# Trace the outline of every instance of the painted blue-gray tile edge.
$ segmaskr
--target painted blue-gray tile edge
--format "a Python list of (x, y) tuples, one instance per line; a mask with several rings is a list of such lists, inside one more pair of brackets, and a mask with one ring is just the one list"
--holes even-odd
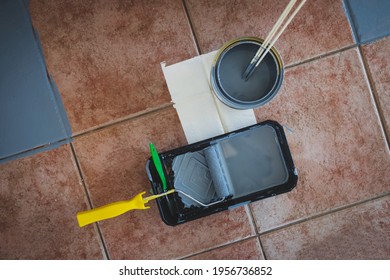
[[(56, 105), (55, 108), (59, 116), (59, 120), (63, 126), (64, 132), (68, 140), (72, 136), (72, 132), (71, 128), (62, 99), (57, 86), (56, 85), (54, 80), (47, 70), (45, 58), (43, 51), (42, 45), (40, 40), (38, 31), (34, 28), (33, 28), (32, 21), (30, 13), (28, 13), (29, 15), (29, 20), (33, 29), (33, 31), (35, 39), (37, 43), (38, 49), (41, 55), (42, 61), (46, 70), (47, 76), (52, 89), (53, 97), (54, 97), (53, 101)], [(29, 10), (29, 0), (24, 0), (25, 6), (27, 9), (28, 12)]]
[(12, 161), (30, 156), (34, 155), (38, 153), (51, 150), (59, 147), (63, 145), (71, 143), (74, 140), (71, 138), (54, 143), (48, 144), (44, 146), (32, 149), (33, 150), (26, 151), (16, 154), (3, 158), (0, 159), (0, 164), (5, 164), (11, 161)]
[(56, 108), (59, 115), (59, 118), (63, 126), (64, 131), (67, 138), (68, 140), (72, 135), (72, 131), (71, 126), (68, 120), (65, 108), (61, 98), (61, 96), (55, 83), (51, 76), (50, 75), (48, 76), (53, 92), (52, 90), (53, 94), (54, 101), (56, 104)]
[(357, 33), (356, 30), (354, 20), (351, 16), (351, 14), (350, 10), (351, 10), (349, 2), (347, 0), (343, 0), (343, 3), (344, 11), (348, 20), (350, 27), (352, 31), (353, 36), (355, 43), (358, 43)]
[(52, 91), (53, 96), (52, 94), (51, 100), (55, 105), (54, 107), (56, 111), (59, 120), (62, 126), (64, 134), (65, 134), (67, 139), (72, 136), (72, 132), (70, 124), (68, 120), (68, 119), (65, 108), (63, 104), (61, 96), (52, 76), (48, 73), (47, 69), (44, 55), (41, 43), (39, 38), (39, 34), (35, 28), (33, 30), (35, 39), (37, 43), (38, 49), (40, 53), (42, 60), (43, 63), (46, 70), (48, 80), (50, 84)]
[(47, 143), (42, 143), (35, 148), (33, 144), (27, 149), (15, 151), (10, 154), (3, 154), (3, 158), (0, 158), (0, 163), (7, 162), (14, 159), (23, 157), (34, 154), (38, 152), (56, 148), (61, 145), (68, 143), (73, 140), (71, 138), (72, 134), (71, 127), (67, 117), (65, 109), (56, 85), (53, 80), (48, 74), (40, 41), (37, 32), (33, 29), (32, 22), (28, 7), (28, 0), (21, 1), (23, 8), (25, 9), (21, 12), (25, 14), (25, 19), (29, 22), (31, 27), (31, 31), (35, 40), (35, 44), (40, 57), (39, 62), (41, 68), (44, 74), (46, 73), (47, 84), (50, 88), (50, 92), (49, 101), (53, 105), (52, 110), (54, 110), (58, 121), (62, 131), (61, 137), (55, 137), (51, 139), (48, 139)]
[[(343, 0), (344, 9), (349, 22), (352, 29), (355, 42), (359, 44), (368, 44), (382, 39), (390, 35), (390, 22), (388, 21), (389, 28), (385, 31), (381, 30), (376, 30), (375, 34), (371, 33), (367, 33), (368, 31), (358, 27), (363, 26), (361, 22), (357, 22), (359, 21), (356, 17), (355, 13), (360, 10), (356, 10), (359, 7), (356, 4), (353, 9), (351, 5), (351, 0)], [(372, 16), (364, 9), (364, 17), (360, 16), (360, 20), (364, 19), (368, 22), (372, 21)], [(384, 6), (390, 7), (390, 0), (377, 0), (384, 3)], [(390, 15), (390, 9), (389, 9), (383, 13)], [(379, 6), (381, 5), (376, 5), (370, 1), (371, 5), (375, 6)], [(354, 8), (356, 11), (354, 13)]]

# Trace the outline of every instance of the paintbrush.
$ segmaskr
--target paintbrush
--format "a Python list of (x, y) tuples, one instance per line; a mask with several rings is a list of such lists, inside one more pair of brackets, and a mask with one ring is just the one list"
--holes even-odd
[(280, 27), (282, 26), (283, 22), (291, 11), (297, 0), (291, 0), (284, 10), (272, 29), (247, 67), (242, 76), (242, 78), (246, 81), (251, 77), (254, 71), (258, 66), (281, 35), (292, 20), (298, 12), (306, 1), (307, 0), (303, 0), (298, 6), (294, 12), (292, 13), (283, 26), (275, 36), (275, 34)]

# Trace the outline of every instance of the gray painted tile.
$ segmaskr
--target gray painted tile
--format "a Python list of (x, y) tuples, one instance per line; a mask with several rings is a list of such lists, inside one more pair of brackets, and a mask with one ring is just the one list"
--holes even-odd
[(378, 39), (388, 35), (390, 35), (390, 0), (373, 0), (369, 1), (365, 0), (344, 0), (345, 7), (354, 32), (355, 40), (359, 43), (364, 43)]
[[(19, 156), (24, 152), (40, 147), (57, 147), (58, 143), (65, 142), (71, 136), (71, 131), (62, 102), (55, 85), (47, 73), (39, 40), (33, 29), (25, 1), (19, 0), (15, 1), (0, 1), (0, 8), (0, 163)], [(51, 142), (56, 145), (50, 146)], [(37, 149), (33, 152), (41, 151)]]

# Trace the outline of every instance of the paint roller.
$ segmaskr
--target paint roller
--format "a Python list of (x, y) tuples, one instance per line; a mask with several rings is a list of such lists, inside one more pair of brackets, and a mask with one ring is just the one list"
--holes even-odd
[(227, 169), (225, 162), (221, 156), (219, 150), (216, 145), (212, 145), (205, 149), (204, 153), (208, 166), (215, 190), (218, 198), (225, 198), (233, 194), (230, 192), (231, 184)]
[(217, 145), (212, 145), (201, 151), (188, 153), (176, 157), (173, 165), (173, 169), (175, 173), (174, 188), (181, 198), (183, 203), (187, 207), (202, 205), (201, 206), (207, 207), (221, 202), (233, 194), (231, 190), (232, 186), (230, 179), (229, 173), (227, 169), (225, 161)]

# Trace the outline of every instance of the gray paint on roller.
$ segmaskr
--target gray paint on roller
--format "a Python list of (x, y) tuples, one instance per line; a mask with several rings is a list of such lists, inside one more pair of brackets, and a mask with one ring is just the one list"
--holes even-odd
[(223, 198), (233, 194), (230, 190), (231, 190), (231, 184), (230, 180), (229, 175), (226, 169), (226, 165), (223, 158), (220, 153), (217, 149), (217, 145), (212, 145), (204, 150), (205, 157), (207, 162), (210, 173), (212, 179), (216, 194), (218, 198)]
[(356, 43), (367, 43), (381, 38), (390, 35), (390, 0), (344, 0), (344, 4), (347, 16), (350, 22), (354, 35)]
[(0, 0), (0, 7), (0, 162), (4, 162), (45, 150), (56, 147), (61, 144), (69, 143), (72, 132), (60, 96), (54, 82), (48, 74), (44, 60), (41, 46), (37, 35), (32, 26), (31, 19), (27, 8), (28, 2), (21, 0)]
[[(175, 175), (174, 184), (174, 188), (183, 192), (204, 204), (210, 203), (215, 198), (215, 188), (210, 173), (204, 153), (202, 151), (198, 152), (193, 152), (184, 154), (176, 157), (174, 160), (172, 168)], [(185, 195), (178, 193), (181, 198), (184, 205), (188, 207), (193, 206), (199, 206), (199, 204)]]

